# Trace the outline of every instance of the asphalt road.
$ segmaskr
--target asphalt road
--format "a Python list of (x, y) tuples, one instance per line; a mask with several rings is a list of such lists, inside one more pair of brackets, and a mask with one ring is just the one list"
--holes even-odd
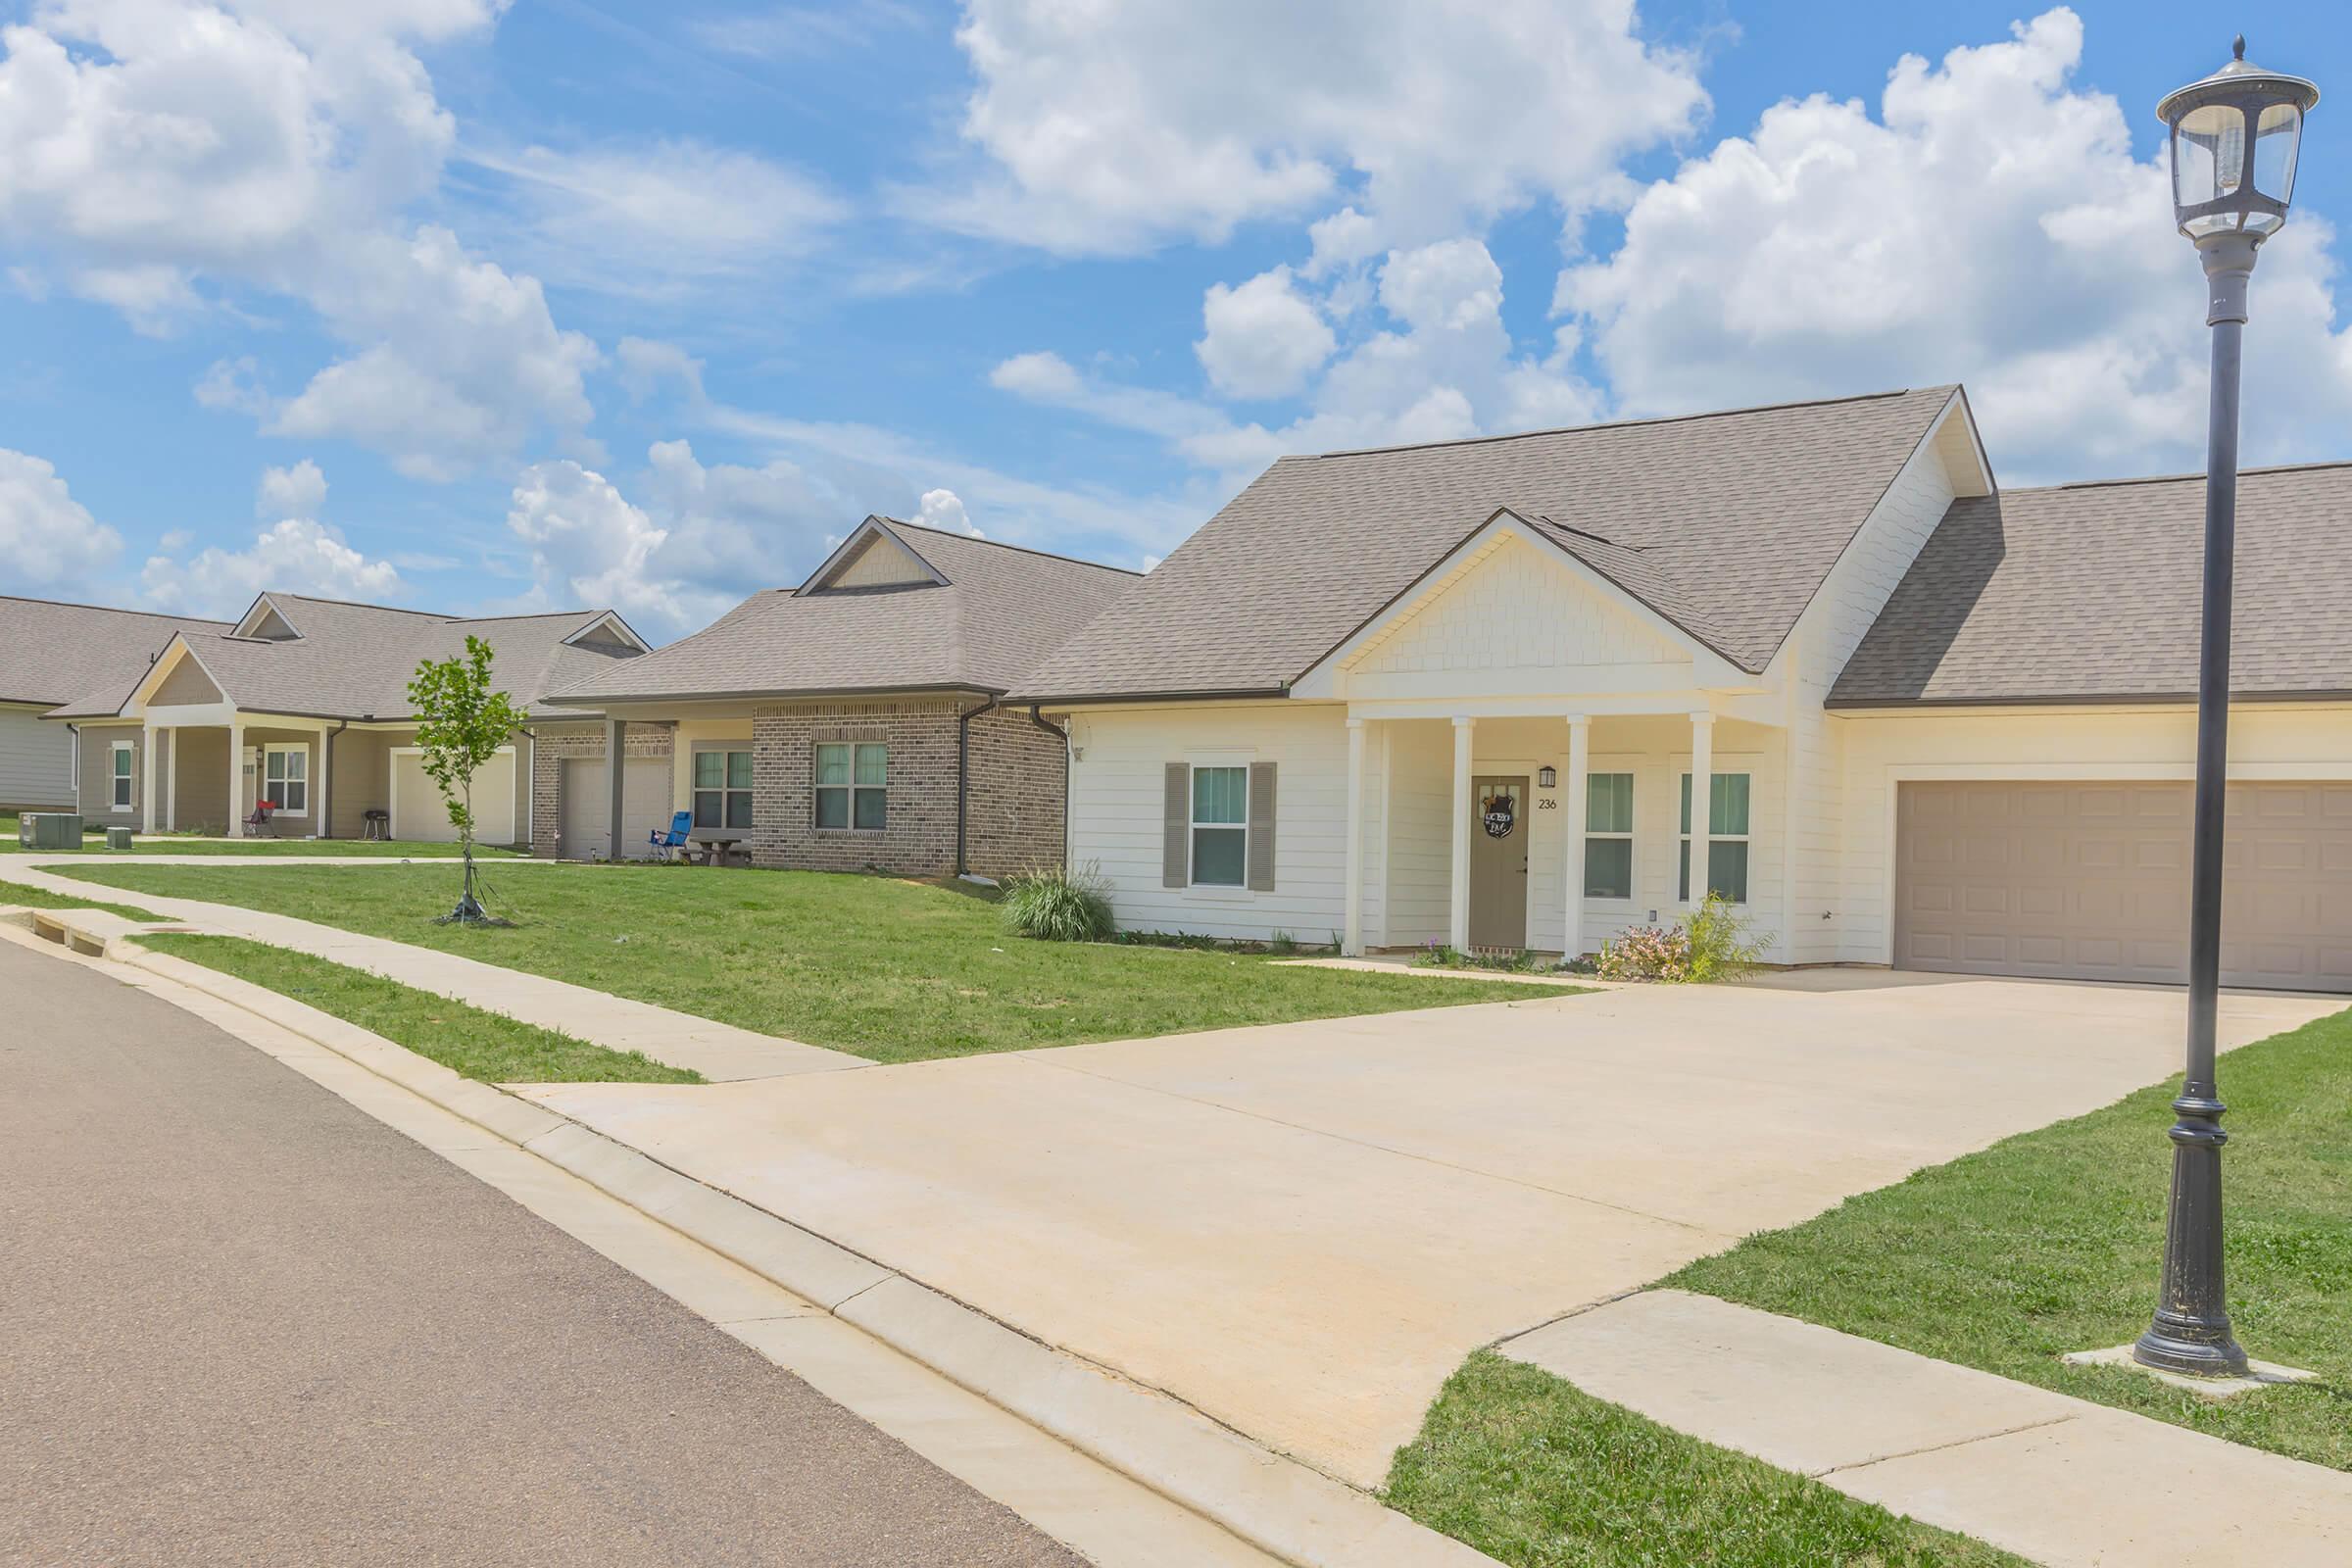
[(79, 967), (0, 944), (0, 1564), (767, 1564), (806, 1568), (1077, 1568), (1082, 1560), (528, 1211), (271, 1059), (167, 1004)]

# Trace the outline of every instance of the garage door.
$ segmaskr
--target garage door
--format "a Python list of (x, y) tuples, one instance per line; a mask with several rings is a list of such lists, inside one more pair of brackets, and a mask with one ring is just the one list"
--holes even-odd
[[(454, 842), (457, 837), (439, 790), (424, 770), (418, 754), (395, 751), (390, 758), (392, 831), (393, 838), (430, 842)], [(481, 844), (506, 845), (515, 842), (514, 780), (515, 758), (511, 751), (495, 755), (475, 772), (470, 791), (475, 819), (475, 839)]]
[[(1909, 969), (2062, 978), (2177, 983), (2185, 981), (2191, 786), (2179, 782), (1969, 782), (1903, 783), (1898, 789), (1895, 964)], [(2222, 980), (2228, 985), (2311, 990), (2352, 989), (2352, 783), (2245, 783), (2229, 790)]]
[[(574, 859), (611, 858), (606, 764), (602, 759), (566, 760), (564, 764), (559, 858)], [(649, 856), (648, 841), (654, 829), (666, 828), (671, 811), (671, 764), (667, 759), (630, 759), (624, 764), (623, 858), (641, 858)]]

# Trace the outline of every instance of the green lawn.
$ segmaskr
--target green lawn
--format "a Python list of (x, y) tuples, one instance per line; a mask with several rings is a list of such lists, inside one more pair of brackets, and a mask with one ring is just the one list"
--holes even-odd
[(221, 971), (285, 995), (380, 1035), (468, 1077), (490, 1083), (600, 1082), (701, 1083), (701, 1074), (663, 1064), (635, 1052), (614, 1052), (562, 1033), (524, 1023), (323, 959), (237, 938), (194, 935), (145, 935), (139, 945)]
[(1476, 1353), (1444, 1387), (1416, 1441), (1396, 1453), (1385, 1499), (1418, 1521), (1519, 1568), (2026, 1568), (2020, 1558), (1899, 1516), (1760, 1460), (1689, 1438), (1626, 1409), (1587, 1396), (1562, 1379), (1489, 1350)]
[[(456, 844), (410, 841), (266, 839), (231, 840), (224, 837), (160, 833), (139, 836), (129, 853), (135, 855), (249, 855), (387, 857), (416, 858), (447, 858), (459, 853)], [(106, 850), (102, 829), (111, 824), (103, 819), (85, 818), (85, 837), (81, 852), (100, 856), (123, 854)], [(0, 855), (20, 853), (18, 813), (0, 813)], [(522, 853), (508, 848), (477, 847), (478, 858), (512, 858)]]
[(20, 883), (0, 879), (0, 906), (9, 906), (43, 908), (94, 908), (141, 922), (161, 922), (168, 917), (135, 906), (101, 901), (95, 898), (66, 895)]
[(529, 866), (490, 874), (492, 905), (518, 928), (483, 930), (431, 925), (457, 896), (456, 868), (75, 866), (73, 874), (106, 885), (254, 906), (450, 952), (889, 1062), (1205, 1029), (1486, 1002), (1540, 1002), (1551, 993), (1527, 984), (1273, 965), (1265, 956), (1145, 947), (1046, 944), (1005, 935), (993, 903), (965, 889), (866, 876), (687, 867)]
[(2230, 1305), (2238, 1338), (2253, 1356), (2319, 1372), (2319, 1385), (2275, 1388), (2217, 1403), (2124, 1369), (2065, 1366), (2062, 1353), (2126, 1344), (2146, 1327), (2155, 1297), (2170, 1168), (2170, 1080), (2091, 1114), (2028, 1134), (1852, 1200), (1805, 1224), (1756, 1237), (1661, 1282), (1787, 1314), (2328, 1466), (2352, 1470), (2352, 1013), (2341, 1013), (2222, 1057), (2221, 1082), (2231, 1137), (2224, 1161)]

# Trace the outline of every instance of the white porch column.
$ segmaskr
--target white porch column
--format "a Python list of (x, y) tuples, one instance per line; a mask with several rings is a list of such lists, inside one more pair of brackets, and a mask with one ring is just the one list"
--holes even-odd
[(156, 830), (157, 768), (155, 756), (157, 731), (153, 726), (143, 724), (140, 733), (141, 772), (141, 832), (151, 834)]
[(226, 822), (226, 836), (239, 839), (246, 837), (243, 822), (242, 781), (245, 752), (244, 743), (244, 726), (232, 720), (228, 733), (228, 785)]
[(1448, 945), (1465, 952), (1469, 945), (1470, 861), (1474, 808), (1473, 790), (1473, 737), (1475, 718), (1453, 716), (1453, 761)]
[(1693, 712), (1690, 779), (1690, 888), (1689, 903), (1695, 908), (1708, 892), (1709, 837), (1711, 819), (1712, 739), (1714, 716), (1711, 712)]
[(176, 783), (181, 761), (177, 738), (179, 731), (175, 728), (171, 733), (168, 763), (165, 781), (166, 800), (165, 826), (167, 831), (177, 831), (176, 812)]
[(329, 786), (332, 773), (329, 752), (332, 742), (332, 735), (328, 725), (322, 721), (318, 725), (319, 744), (314, 763), (315, 776), (312, 782), (312, 792), (314, 796), (312, 825), (315, 836), (321, 839), (331, 838), (329, 810)]
[(1582, 929), (1590, 761), (1590, 718), (1579, 715), (1567, 719), (1569, 738), (1565, 807), (1563, 869), (1564, 931), (1564, 957), (1571, 959), (1581, 956), (1584, 950)]
[(1347, 831), (1343, 953), (1348, 956), (1360, 956), (1362, 950), (1363, 854), (1363, 772), (1365, 757), (1365, 720), (1352, 716), (1347, 719), (1348, 753)]

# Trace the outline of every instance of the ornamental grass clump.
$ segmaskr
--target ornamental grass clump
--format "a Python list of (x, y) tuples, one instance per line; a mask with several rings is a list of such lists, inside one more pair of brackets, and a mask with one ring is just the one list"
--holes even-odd
[(1082, 868), (1053, 867), (1033, 869), (1008, 882), (999, 906), (1007, 929), (1015, 935), (1044, 941), (1090, 942), (1109, 940), (1115, 933), (1106, 883), (1092, 861)]

